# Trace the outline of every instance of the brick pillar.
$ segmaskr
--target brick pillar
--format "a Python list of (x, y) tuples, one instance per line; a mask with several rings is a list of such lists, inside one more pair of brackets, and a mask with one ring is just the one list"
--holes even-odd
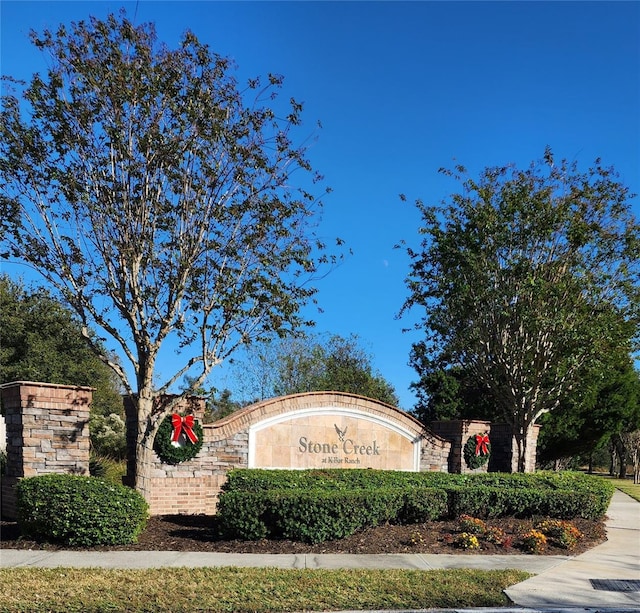
[(89, 415), (93, 388), (29, 382), (13, 382), (0, 386), (0, 392), (5, 412), (7, 436), (7, 467), (2, 479), (2, 515), (10, 519), (16, 518), (15, 485), (20, 478), (52, 473), (88, 475), (90, 446), (89, 431)]
[[(126, 475), (122, 477), (123, 484), (131, 487), (135, 487), (137, 444), (136, 445), (137, 436), (138, 418), (136, 396), (126, 395), (122, 397), (124, 406), (127, 450), (127, 470)], [(190, 396), (182, 399), (172, 410), (181, 414), (191, 414), (202, 423), (206, 407), (206, 403), (205, 399), (199, 396)], [(165, 406), (177, 397), (174, 395), (164, 395), (156, 400), (156, 406)]]
[[(502, 423), (500, 424), (492, 424), (490, 434), (492, 446), (492, 452), (490, 460), (490, 470), (497, 472), (518, 472), (518, 463), (517, 442), (512, 430), (512, 426), (508, 424)], [(537, 443), (540, 427), (540, 425), (536, 424), (529, 427), (527, 439), (527, 452), (525, 460), (525, 472), (530, 473), (535, 471), (536, 465)]]
[(469, 437), (478, 434), (483, 434), (490, 431), (492, 427), (490, 422), (485, 421), (463, 420), (444, 420), (430, 423), (430, 429), (440, 436), (451, 441), (451, 451), (449, 457), (449, 473), (462, 473), (487, 472), (488, 468), (488, 463), (478, 469), (472, 470), (466, 465), (463, 455), (463, 449)]

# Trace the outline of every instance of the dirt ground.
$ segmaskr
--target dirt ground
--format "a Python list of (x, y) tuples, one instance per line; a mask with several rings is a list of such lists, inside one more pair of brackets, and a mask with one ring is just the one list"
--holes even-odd
[[(502, 546), (480, 539), (480, 549), (462, 549), (455, 544), (455, 537), (459, 531), (456, 521), (437, 521), (404, 526), (386, 525), (366, 529), (347, 538), (313, 545), (286, 540), (265, 539), (257, 541), (225, 540), (220, 537), (216, 517), (200, 515), (182, 515), (178, 516), (158, 516), (150, 518), (144, 531), (136, 544), (125, 546), (94, 547), (89, 550), (156, 550), (249, 553), (342, 553), (365, 554), (398, 553), (463, 553), (471, 555), (478, 554), (522, 554), (523, 550), (519, 544), (520, 536), (535, 525), (532, 520), (506, 518), (486, 521), (487, 525), (500, 528), (507, 535)], [(551, 555), (573, 555), (581, 553), (606, 540), (605, 526), (602, 521), (576, 520), (572, 522), (583, 534), (576, 547), (569, 550), (550, 544), (542, 554)], [(55, 544), (34, 542), (21, 537), (18, 525), (14, 522), (1, 521), (0, 526), (0, 548), (27, 549), (70, 549)]]

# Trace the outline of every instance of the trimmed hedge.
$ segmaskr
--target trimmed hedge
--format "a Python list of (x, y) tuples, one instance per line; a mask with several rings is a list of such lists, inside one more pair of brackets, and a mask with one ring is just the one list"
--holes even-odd
[(506, 516), (523, 517), (543, 516), (564, 519), (581, 518), (596, 519), (604, 516), (615, 487), (608, 481), (580, 473), (561, 473), (507, 474), (503, 473), (455, 474), (432, 472), (421, 473), (348, 469), (309, 470), (297, 471), (252, 469), (240, 469), (230, 472), (219, 501), (218, 513), (223, 529), (227, 536), (249, 540), (271, 537), (314, 542), (345, 537), (359, 529), (385, 522), (400, 523), (416, 523), (447, 517), (454, 518), (464, 514), (485, 518)]
[(362, 528), (376, 526), (385, 522), (411, 523), (422, 522), (444, 517), (447, 511), (447, 496), (445, 490), (398, 488), (377, 488), (373, 490), (357, 490), (345, 491), (316, 489), (307, 491), (273, 490), (250, 492), (241, 490), (227, 492), (220, 496), (218, 511), (222, 531), (226, 536), (248, 540), (257, 540), (263, 538), (283, 538), (311, 543), (315, 543), (347, 537)]
[(434, 472), (423, 473), (361, 469), (330, 469), (290, 470), (250, 469), (236, 469), (228, 473), (228, 481), (222, 486), (223, 491), (232, 491), (243, 490), (250, 491), (290, 489), (299, 490), (320, 488), (341, 490), (364, 489), (379, 487), (404, 487), (411, 485), (418, 487), (438, 487), (451, 483), (451, 477), (458, 477), (462, 475)]
[(561, 490), (595, 494), (606, 503), (602, 512), (604, 513), (615, 488), (610, 482), (604, 479), (578, 472), (560, 472), (544, 471), (526, 474), (518, 473), (486, 473), (456, 474), (437, 472), (418, 472), (384, 471), (361, 469), (289, 470), (238, 469), (229, 472), (227, 481), (223, 487), (223, 491), (245, 490), (250, 491), (290, 489), (296, 490), (317, 489), (315, 488), (344, 490), (357, 489), (369, 489), (379, 487), (404, 487), (408, 486), (436, 488), (459, 487), (492, 487), (512, 490), (517, 489)]
[(494, 487), (451, 487), (446, 489), (449, 499), (449, 515), (454, 518), (464, 514), (480, 518), (493, 518), (509, 516), (524, 518), (542, 516), (563, 519), (572, 519), (578, 517), (588, 519), (597, 519), (603, 516), (610, 499), (587, 492), (530, 488), (521, 488), (509, 489)]
[(121, 485), (112, 484), (98, 478), (61, 474), (49, 474), (20, 480), (16, 486), (18, 521), (22, 534), (35, 540), (55, 542), (71, 546), (113, 545), (134, 543), (146, 525), (148, 506), (143, 497), (136, 491)]

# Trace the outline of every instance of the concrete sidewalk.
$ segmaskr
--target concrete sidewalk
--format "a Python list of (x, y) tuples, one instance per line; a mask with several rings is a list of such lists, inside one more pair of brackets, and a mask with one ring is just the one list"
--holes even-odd
[(69, 551), (15, 550), (1, 549), (0, 554), (0, 568), (29, 567), (119, 568), (131, 569), (173, 567), (264, 567), (302, 569), (340, 569), (349, 568), (426, 570), (456, 568), (495, 569), (517, 569), (535, 573), (547, 572), (572, 558), (561, 556), (499, 555), (486, 556), (474, 555), (382, 554), (378, 555), (344, 554), (248, 554), (158, 551), (116, 551), (94, 552)]
[(330, 569), (347, 568), (364, 568), (429, 570), (453, 568), (498, 569), (514, 568), (534, 573), (535, 577), (507, 589), (506, 594), (518, 606), (527, 609), (516, 609), (521, 613), (532, 611), (640, 611), (640, 503), (616, 490), (608, 511), (606, 542), (579, 556), (471, 555), (386, 554), (382, 555), (288, 554), (238, 554), (164, 551), (160, 552), (118, 551), (102, 552), (20, 550), (0, 550), (0, 568), (16, 567), (147, 568), (172, 567), (213, 567), (220, 566)]
[(607, 541), (592, 549), (553, 568), (546, 569), (530, 579), (507, 589), (506, 593), (511, 600), (520, 606), (537, 608), (554, 607), (623, 607), (640, 612), (640, 503), (616, 489), (607, 513)]

